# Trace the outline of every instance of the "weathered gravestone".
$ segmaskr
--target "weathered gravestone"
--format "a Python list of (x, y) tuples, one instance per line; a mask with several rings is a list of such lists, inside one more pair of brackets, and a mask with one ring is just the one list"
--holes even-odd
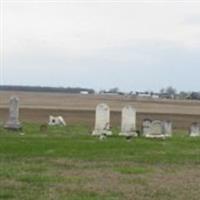
[(172, 135), (172, 122), (168, 121), (163, 121), (163, 129), (164, 133), (166, 136), (167, 137), (171, 137)]
[(151, 125), (152, 121), (149, 119), (145, 119), (144, 121), (143, 119), (142, 128), (143, 136), (145, 136), (145, 137), (149, 135), (150, 133), (151, 135)]
[(163, 126), (162, 122), (158, 120), (154, 120), (151, 125), (151, 129), (152, 129), (151, 135), (149, 135), (149, 137), (158, 138), (160, 138), (165, 137), (163, 131)]
[(136, 129), (136, 111), (133, 107), (129, 106), (125, 106), (122, 110), (121, 128), (121, 133), (120, 131), (119, 136), (137, 136)]
[(192, 123), (192, 124), (189, 131), (189, 135), (192, 137), (196, 137), (200, 136), (200, 124), (199, 124), (195, 122), (196, 123)]
[(98, 105), (97, 105), (96, 109), (95, 124), (95, 129), (92, 134), (94, 136), (108, 135), (112, 135), (112, 132), (110, 130), (110, 110), (109, 106), (103, 103)]
[(148, 120), (144, 120), (143, 123), (143, 133), (144, 137), (151, 138), (163, 138), (170, 137), (172, 134), (172, 126), (171, 122), (167, 121), (153, 120), (155, 121)]
[(66, 125), (66, 123), (62, 116), (54, 116), (50, 115), (49, 118), (49, 120), (48, 125), (51, 126), (59, 125), (64, 126)]
[(21, 123), (19, 121), (19, 100), (18, 98), (14, 96), (15, 97), (11, 97), (9, 101), (9, 118), (7, 122), (4, 127), (7, 129), (16, 130), (18, 130), (22, 128)]

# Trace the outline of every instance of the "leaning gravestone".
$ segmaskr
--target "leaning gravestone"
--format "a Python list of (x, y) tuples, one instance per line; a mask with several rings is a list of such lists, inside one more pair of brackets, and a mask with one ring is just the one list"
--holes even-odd
[(7, 122), (4, 127), (7, 129), (16, 130), (22, 129), (21, 124), (19, 121), (19, 99), (16, 97), (11, 97), (9, 103), (9, 118)]
[(119, 136), (137, 136), (136, 129), (136, 112), (134, 108), (130, 106), (125, 106), (122, 110), (121, 132), (120, 131)]
[(197, 123), (193, 123), (191, 126), (189, 131), (189, 135), (192, 137), (196, 137), (200, 136), (200, 124)]
[(92, 134), (92, 135), (96, 136), (105, 135), (112, 135), (112, 132), (110, 130), (110, 110), (109, 106), (103, 103), (98, 105), (97, 105), (96, 109), (95, 124), (95, 129)]

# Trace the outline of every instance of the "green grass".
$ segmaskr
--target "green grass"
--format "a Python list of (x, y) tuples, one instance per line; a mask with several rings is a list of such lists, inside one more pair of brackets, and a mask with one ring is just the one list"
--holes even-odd
[[(42, 199), (63, 199), (76, 200), (83, 199), (91, 200), (106, 199), (110, 200), (119, 199), (132, 199), (133, 194), (136, 199), (200, 199), (200, 194), (196, 194), (198, 182), (200, 181), (200, 177), (194, 173), (200, 174), (200, 138), (190, 138), (183, 134), (177, 132), (174, 137), (164, 140), (157, 140), (141, 138), (136, 138), (128, 142), (123, 138), (116, 136), (119, 129), (115, 128), (113, 131), (115, 134), (103, 141), (90, 135), (91, 131), (88, 127), (82, 124), (78, 125), (71, 125), (64, 127), (50, 127), (47, 132), (41, 133), (39, 130), (40, 124), (29, 124), (25, 123), (23, 130), (24, 135), (19, 132), (12, 132), (0, 128), (0, 199)], [(192, 176), (194, 181), (184, 184), (184, 180), (190, 180)], [(180, 192), (183, 186), (187, 192), (182, 192), (180, 197)], [(175, 185), (173, 187), (173, 180)]]
[(144, 174), (152, 171), (152, 170), (147, 168), (141, 167), (122, 167), (115, 170), (123, 174)]
[(178, 136), (165, 140), (156, 140), (141, 138), (134, 139), (130, 142), (128, 142), (124, 139), (115, 135), (103, 141), (99, 141), (98, 138), (91, 137), (88, 128), (84, 126), (54, 127), (51, 127), (47, 133), (39, 133), (39, 125), (34, 125), (26, 124), (24, 130), (24, 135), (20, 135), (20, 133), (2, 131), (0, 142), (0, 151), (1, 159), (10, 159), (24, 157), (59, 157), (63, 157), (71, 159), (93, 160), (118, 161), (116, 160), (129, 161), (133, 161), (143, 163), (191, 163), (200, 163), (200, 138), (190, 138), (186, 136), (182, 137)]

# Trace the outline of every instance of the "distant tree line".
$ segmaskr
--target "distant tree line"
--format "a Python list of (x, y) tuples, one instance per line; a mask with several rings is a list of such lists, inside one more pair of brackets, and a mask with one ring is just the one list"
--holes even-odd
[[(16, 86), (18, 85), (13, 86), (7, 85), (2, 85), (4, 86), (0, 86), (0, 91), (16, 91), (35, 92), (53, 92), (75, 94), (80, 94), (80, 93), (84, 94), (88, 93), (89, 94), (94, 94), (95, 90), (94, 89), (78, 87), (52, 87), (32, 86)], [(166, 99), (183, 99), (200, 100), (200, 92), (190, 91), (192, 92), (187, 92), (183, 91), (177, 92), (177, 90), (171, 86), (168, 87), (164, 88), (163, 88), (158, 92), (156, 93), (152, 91), (140, 92), (135, 92), (136, 97), (137, 96), (142, 95), (148, 97)], [(115, 87), (108, 90), (102, 90), (98, 93), (101, 94), (108, 94), (123, 95), (127, 94), (130, 95), (134, 95), (134, 92), (126, 93), (120, 91), (119, 88)]]
[[(187, 92), (183, 91), (177, 92), (177, 90), (171, 86), (168, 87), (164, 88), (163, 88), (157, 93), (152, 91), (148, 91), (142, 92), (137, 91), (135, 94), (137, 95), (135, 96), (142, 96), (155, 98), (166, 99), (178, 99), (182, 100), (187, 99), (196, 100), (200, 100), (200, 92), (191, 91)], [(129, 93), (132, 95), (133, 95), (133, 92)]]
[(96, 92), (92, 89), (77, 87), (50, 87), (34, 86), (13, 86), (3, 85), (5, 86), (0, 86), (0, 90), (3, 91), (17, 91), (34, 92), (54, 92), (67, 93), (71, 93), (78, 94), (82, 92), (87, 92), (88, 94), (92, 94)]
[(98, 93), (101, 94), (112, 94), (121, 95), (125, 95), (125, 93), (120, 91), (118, 87), (113, 87), (115, 88), (112, 88), (108, 90), (102, 90)]
[(187, 99), (196, 100), (200, 100), (200, 92), (190, 91), (192, 92), (187, 92), (183, 91), (177, 92), (178, 91), (174, 88), (170, 86), (169, 87), (161, 89), (160, 92), (160, 94), (165, 94), (169, 97), (176, 99)]

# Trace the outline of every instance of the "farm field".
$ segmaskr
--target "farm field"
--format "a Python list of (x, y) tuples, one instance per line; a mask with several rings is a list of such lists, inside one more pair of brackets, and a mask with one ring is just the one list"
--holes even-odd
[(79, 110), (94, 111), (97, 104), (103, 102), (108, 104), (113, 111), (120, 111), (123, 106), (129, 104), (136, 108), (138, 112), (143, 113), (157, 113), (180, 114), (193, 114), (200, 115), (200, 101), (184, 100), (177, 100), (155, 99), (149, 99), (141, 98), (137, 99), (136, 97), (116, 95), (99, 95), (91, 94), (87, 95), (81, 94), (70, 94), (58, 93), (36, 92), (20, 92), (0, 91), (0, 97), (1, 95), (0, 103), (0, 107), (7, 107), (9, 98), (14, 95), (18, 96), (20, 99), (20, 103), (22, 108), (28, 108), (49, 109), (72, 110)]
[(137, 138), (130, 141), (117, 136), (118, 128), (113, 128), (114, 135), (102, 141), (90, 135), (90, 127), (80, 124), (63, 127), (49, 127), (48, 132), (39, 132), (40, 124), (35, 124), (25, 123), (23, 133), (15, 132), (10, 132), (1, 128), (0, 133), (0, 199), (27, 200), (37, 199), (40, 200), (48, 199), (57, 200), (123, 200), (169, 200), (173, 199), (180, 200), (186, 200), (191, 199), (196, 200), (200, 199), (199, 182), (200, 184), (200, 139), (187, 137), (185, 132), (179, 133), (175, 131), (173, 137), (166, 140), (153, 140), (142, 138)]
[(20, 117), (21, 121), (43, 123), (48, 121), (49, 115), (62, 115), (65, 119), (68, 124), (84, 123), (92, 128), (94, 126), (95, 110), (96, 105), (103, 102), (109, 104), (111, 111), (111, 126), (116, 127), (120, 127), (121, 115), (120, 111), (124, 105), (131, 105), (136, 108), (137, 112), (137, 128), (140, 129), (141, 125), (143, 119), (148, 118), (152, 119), (169, 120), (173, 122), (174, 129), (181, 129), (188, 130), (189, 126), (194, 122), (200, 122), (200, 101), (189, 101), (157, 100), (138, 99), (128, 96), (91, 95), (68, 94), (58, 93), (50, 93), (28, 92), (16, 92), (0, 91), (0, 120), (6, 121), (8, 113), (8, 103), (10, 96), (15, 95), (20, 98)]

